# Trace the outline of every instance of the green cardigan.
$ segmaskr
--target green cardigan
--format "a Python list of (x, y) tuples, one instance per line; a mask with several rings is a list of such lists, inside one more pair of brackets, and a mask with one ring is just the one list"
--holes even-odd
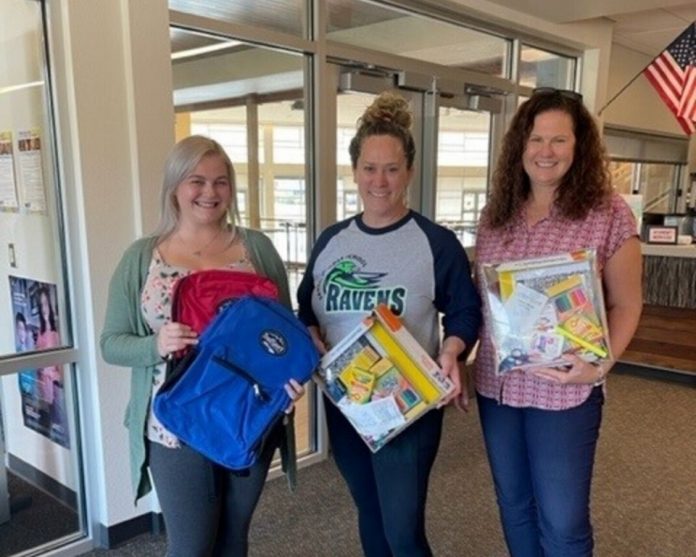
[[(146, 280), (154, 249), (158, 241), (157, 237), (145, 237), (136, 241), (127, 249), (118, 265), (110, 282), (105, 321), (100, 340), (102, 356), (107, 363), (132, 368), (129, 400), (124, 423), (129, 431), (130, 463), (132, 483), (136, 501), (148, 493), (152, 488), (147, 468), (146, 433), (146, 423), (149, 410), (154, 370), (156, 366), (164, 361), (157, 351), (156, 336), (145, 321), (141, 307), (141, 294)], [(238, 227), (254, 267), (258, 273), (273, 280), (279, 288), (281, 302), (291, 307), (287, 275), (282, 261), (270, 239), (259, 231)]]

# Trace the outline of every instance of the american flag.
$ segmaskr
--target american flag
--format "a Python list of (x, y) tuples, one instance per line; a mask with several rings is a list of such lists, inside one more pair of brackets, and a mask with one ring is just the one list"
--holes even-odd
[(676, 117), (680, 125), (689, 136), (696, 131), (696, 22), (694, 22), (657, 57), (644, 69), (644, 74)]

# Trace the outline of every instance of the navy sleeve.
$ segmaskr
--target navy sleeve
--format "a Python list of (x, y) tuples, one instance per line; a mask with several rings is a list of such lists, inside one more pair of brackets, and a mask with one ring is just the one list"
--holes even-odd
[(297, 291), (298, 308), (298, 317), (302, 323), (308, 326), (319, 326), (318, 320), (312, 308), (312, 295), (315, 287), (314, 280), (314, 269), (317, 257), (322, 252), (333, 237), (350, 224), (352, 218), (333, 225), (324, 230), (320, 235), (312, 249), (306, 269)]
[(319, 251), (317, 242), (312, 251), (302, 279), (298, 287), (297, 293), (298, 309), (298, 317), (305, 326), (318, 326), (318, 321), (312, 308), (312, 295), (314, 288), (314, 282), (313, 273), (316, 257)]
[(416, 220), (426, 235), (430, 244), (434, 260), (435, 288), (435, 307), (443, 316), (444, 337), (457, 336), (466, 343), (467, 348), (471, 348), (477, 340), (481, 321), (481, 301), (472, 279), (469, 261), (465, 251), (453, 232), (432, 222), (420, 215), (415, 215)]

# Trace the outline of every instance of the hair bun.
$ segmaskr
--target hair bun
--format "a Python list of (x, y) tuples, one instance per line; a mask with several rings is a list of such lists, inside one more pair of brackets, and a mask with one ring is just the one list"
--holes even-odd
[(390, 123), (409, 130), (412, 123), (412, 117), (408, 102), (399, 94), (392, 92), (382, 92), (366, 110), (361, 119), (361, 124), (367, 126), (383, 123)]

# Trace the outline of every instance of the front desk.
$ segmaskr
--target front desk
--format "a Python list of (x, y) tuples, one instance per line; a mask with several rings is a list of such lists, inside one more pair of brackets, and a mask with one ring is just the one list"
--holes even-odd
[(645, 304), (666, 307), (696, 309), (696, 244), (688, 245), (670, 245), (672, 246), (643, 244), (642, 248), (643, 258), (643, 291)]
[(628, 348), (621, 358), (621, 361), (681, 373), (696, 374), (696, 245), (656, 245), (642, 244), (644, 309), (638, 329)]

